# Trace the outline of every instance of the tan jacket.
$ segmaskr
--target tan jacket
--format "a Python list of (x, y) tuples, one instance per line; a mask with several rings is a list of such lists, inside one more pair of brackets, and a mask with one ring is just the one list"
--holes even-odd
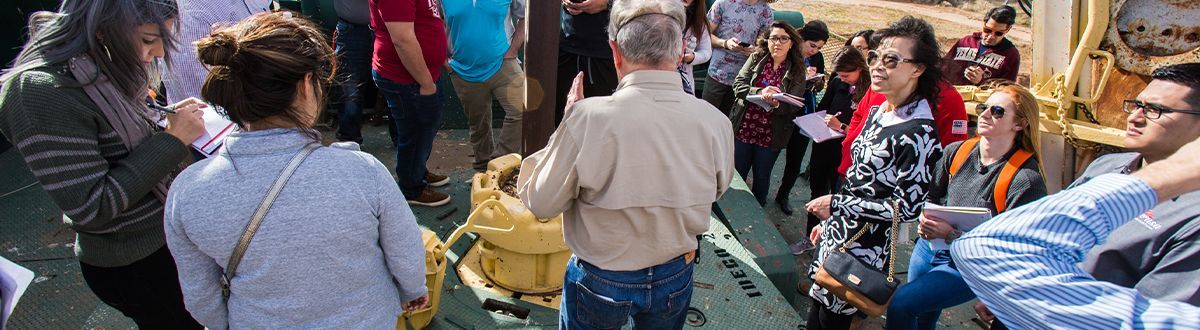
[(588, 98), (577, 103), (552, 136), (547, 147), (524, 159), (517, 184), (519, 198), (538, 217), (550, 217), (563, 212), (565, 242), (579, 258), (603, 269), (615, 271), (637, 270), (663, 263), (697, 248), (696, 236), (708, 230), (711, 206), (726, 190), (733, 176), (733, 134), (728, 119), (708, 103), (683, 92), (680, 75), (673, 71), (642, 70), (626, 75), (612, 96)]

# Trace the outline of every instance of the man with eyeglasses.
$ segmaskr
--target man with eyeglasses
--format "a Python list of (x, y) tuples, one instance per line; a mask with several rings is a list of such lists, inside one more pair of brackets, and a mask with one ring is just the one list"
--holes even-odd
[(979, 85), (991, 79), (1004, 79), (1016, 81), (1020, 65), (1020, 53), (1011, 41), (1004, 37), (1015, 23), (1016, 11), (1012, 6), (1002, 5), (988, 11), (981, 31), (965, 36), (949, 49), (942, 62), (943, 76), (954, 85)]
[[(1117, 228), (1100, 244), (1091, 249), (1079, 266), (1096, 280), (1134, 289), (1146, 298), (1169, 301), (1178, 301), (1200, 306), (1200, 234), (1200, 192), (1190, 192), (1160, 203)], [(1125, 100), (1123, 109), (1128, 115), (1124, 144), (1131, 152), (1105, 155), (1093, 161), (1082, 175), (1068, 189), (1079, 187), (1099, 176), (1112, 173), (1129, 174), (1170, 157), (1186, 144), (1200, 138), (1200, 62), (1161, 67), (1153, 71), (1151, 81), (1135, 100)], [(1124, 309), (1092, 306), (1089, 310), (1096, 313), (1080, 319), (1111, 319), (1113, 315), (1100, 315), (1107, 312), (1120, 314)], [(1061, 296), (1054, 297), (1061, 306), (1079, 305), (1080, 297), (1064, 289)], [(1106, 325), (1094, 324), (1094, 326), (1075, 325), (1078, 328), (1112, 328)], [(1056, 306), (1038, 305), (1052, 313)], [(1026, 314), (1026, 311), (1007, 310), (1008, 313)], [(1103, 299), (1090, 300), (1094, 304), (1103, 304)], [(1078, 316), (1077, 311), (1063, 311)]]

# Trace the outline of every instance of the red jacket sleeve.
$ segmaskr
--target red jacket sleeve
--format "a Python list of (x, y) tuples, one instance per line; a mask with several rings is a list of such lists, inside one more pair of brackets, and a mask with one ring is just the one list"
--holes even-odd
[(968, 132), (967, 125), (968, 119), (963, 100), (958, 92), (954, 87), (943, 81), (941, 84), (941, 91), (938, 102), (938, 108), (934, 115), (935, 123), (937, 127), (940, 143), (943, 147), (951, 143), (968, 139)]
[(851, 146), (863, 128), (866, 118), (869, 116), (871, 108), (882, 104), (886, 99), (880, 94), (875, 93), (873, 90), (868, 90), (864, 95), (862, 99), (857, 106), (852, 118), (846, 129), (845, 136), (842, 145), (841, 161), (838, 167), (838, 173), (844, 177), (851, 162)]

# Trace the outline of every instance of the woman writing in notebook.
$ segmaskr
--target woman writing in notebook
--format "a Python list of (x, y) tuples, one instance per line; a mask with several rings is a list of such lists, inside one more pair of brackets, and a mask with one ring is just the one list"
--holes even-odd
[(200, 91), (204, 98), (224, 108), (226, 115), (243, 130), (228, 136), (218, 154), (188, 167), (175, 181), (165, 210), (166, 236), (178, 267), (185, 300), (192, 315), (208, 328), (393, 328), (402, 310), (411, 311), (426, 306), (424, 247), (420, 228), (388, 169), (371, 155), (357, 151), (355, 142), (322, 147), (313, 125), (324, 104), (324, 92), (333, 80), (332, 65), (334, 54), (322, 32), (308, 20), (285, 13), (259, 13), (196, 42), (197, 57), (211, 69)]
[[(792, 121), (802, 108), (779, 100), (780, 94), (803, 95), (806, 88), (806, 68), (799, 44), (800, 37), (794, 28), (782, 21), (775, 21), (759, 38), (755, 52), (751, 55), (737, 76), (733, 88), (736, 100), (730, 116), (735, 134), (735, 168), (745, 181), (749, 172), (754, 172), (751, 190), (759, 205), (765, 205), (770, 185), (771, 172), (781, 149), (787, 146), (795, 125)], [(770, 108), (765, 108), (746, 99), (753, 95), (761, 96)]]
[[(1037, 125), (1039, 116), (1036, 99), (1027, 89), (1011, 82), (1001, 81), (993, 85), (995, 93), (977, 107), (978, 123), (978, 137), (949, 145), (937, 165), (926, 201), (937, 205), (986, 208), (994, 215), (1023, 205), (1047, 195), (1036, 154), (1038, 147)], [(933, 250), (928, 240), (939, 239), (951, 243), (964, 232), (952, 226), (945, 220), (922, 214), (918, 228), (919, 239), (914, 248), (909, 264), (908, 283), (898, 289), (888, 307), (887, 329), (934, 329), (942, 310), (969, 301), (975, 297), (958, 272), (948, 250)]]
[[(870, 79), (864, 55), (852, 47), (843, 47), (834, 58), (833, 68), (836, 75), (829, 78), (828, 87), (816, 110), (826, 112), (826, 120), (831, 129), (840, 132), (844, 131), (843, 123), (849, 122), (859, 102), (870, 87)], [(835, 138), (820, 142), (813, 143), (808, 171), (811, 196), (823, 196), (837, 191), (836, 184), (840, 177), (837, 170), (841, 156), (843, 138)], [(801, 237), (796, 246), (798, 251), (805, 251), (814, 247), (807, 237)], [(809, 213), (806, 228), (814, 228), (821, 222), (815, 214)]]
[(14, 145), (47, 194), (62, 211), (64, 223), (75, 231), (75, 250), (83, 278), (96, 297), (131, 318), (140, 328), (201, 329), (185, 310), (172, 257), (164, 241), (162, 217), (167, 187), (189, 157), (189, 144), (203, 133), (199, 101), (191, 99), (172, 106), (174, 114), (166, 114), (166, 128), (155, 125), (163, 115), (147, 107), (147, 93), (151, 79), (150, 67), (171, 53), (178, 9), (174, 0), (98, 0), (90, 1), (63, 1), (58, 12), (38, 12), (31, 15), (28, 42), (0, 79), (0, 130)]

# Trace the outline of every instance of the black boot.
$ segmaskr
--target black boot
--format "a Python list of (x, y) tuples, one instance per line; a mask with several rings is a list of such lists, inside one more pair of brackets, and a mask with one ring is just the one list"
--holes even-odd
[(779, 206), (781, 211), (786, 215), (792, 215), (794, 211), (790, 205), (787, 196), (777, 196), (775, 200), (776, 204)]

